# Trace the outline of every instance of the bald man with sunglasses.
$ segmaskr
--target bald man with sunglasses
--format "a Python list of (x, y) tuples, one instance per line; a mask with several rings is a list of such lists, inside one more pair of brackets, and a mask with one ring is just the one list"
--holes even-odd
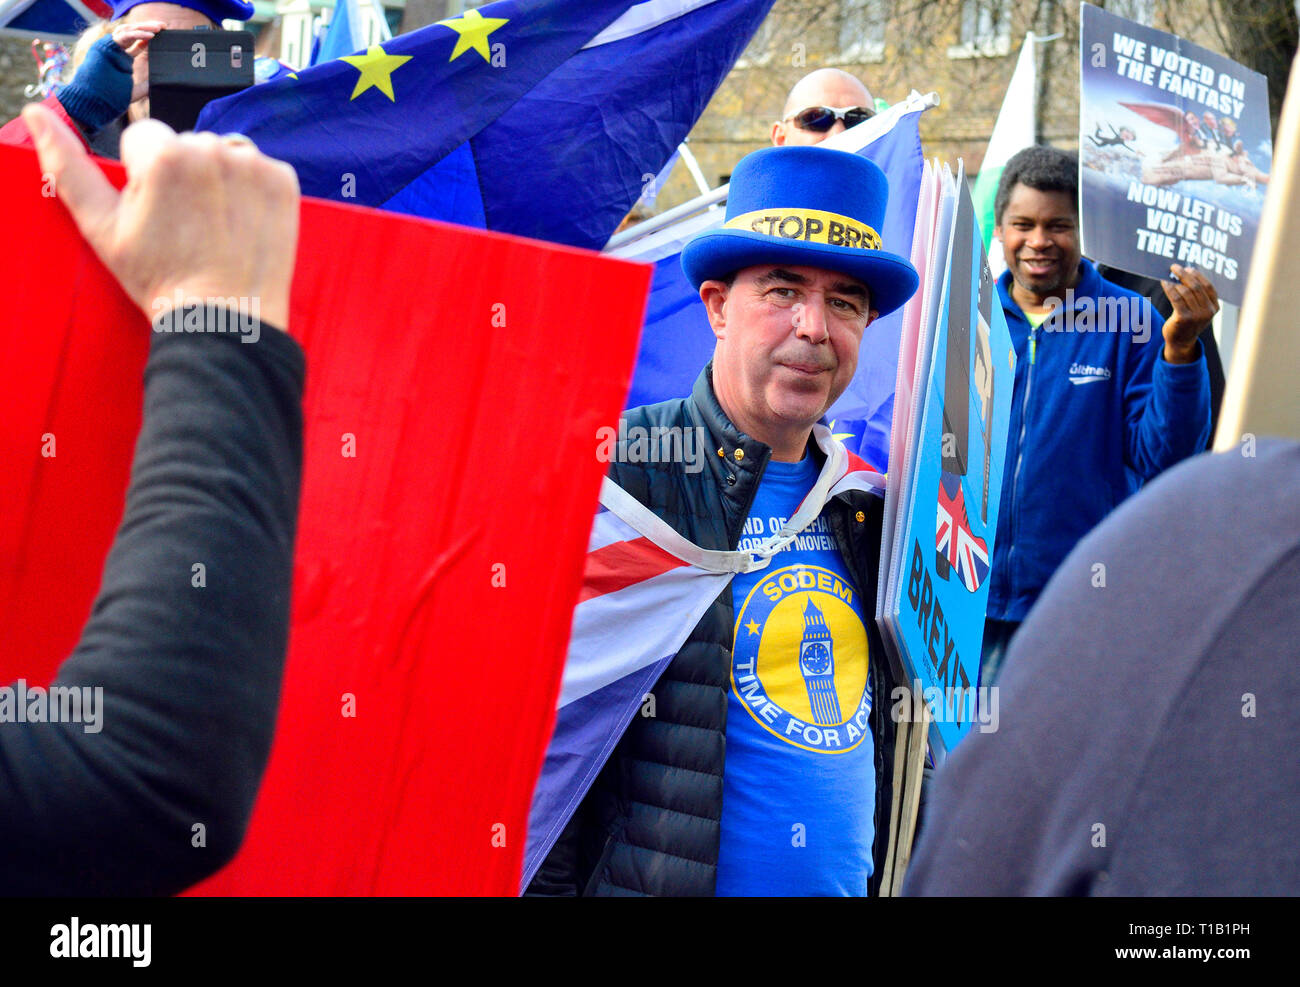
[(868, 119), (876, 113), (874, 99), (863, 83), (851, 74), (835, 68), (822, 68), (808, 74), (792, 88), (783, 111), (783, 119), (772, 124), (771, 141), (774, 146), (818, 144), (833, 134), (839, 133)]

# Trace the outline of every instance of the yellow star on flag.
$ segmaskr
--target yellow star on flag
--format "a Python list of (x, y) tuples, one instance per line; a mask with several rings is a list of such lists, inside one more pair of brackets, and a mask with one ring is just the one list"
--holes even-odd
[(854, 436), (852, 432), (844, 432), (836, 433), (834, 430), (836, 426), (836, 421), (832, 420), (828, 426), (833, 438), (843, 441), (844, 440), (853, 438)]
[(751, 619), (745, 626), (751, 635), (756, 635), (759, 633), (760, 627), (755, 620)]
[(360, 74), (349, 100), (354, 100), (362, 93), (372, 87), (377, 88), (395, 103), (395, 97), (391, 77), (393, 72), (413, 56), (397, 56), (387, 54), (380, 45), (371, 45), (364, 55), (343, 56), (339, 59), (359, 69)]
[(490, 64), (490, 55), (487, 39), (490, 34), (508, 22), (508, 18), (484, 18), (476, 9), (469, 9), (462, 17), (436, 22), (442, 26), (446, 26), (457, 32), (459, 36), (448, 61), (452, 61), (471, 48), (479, 53)]

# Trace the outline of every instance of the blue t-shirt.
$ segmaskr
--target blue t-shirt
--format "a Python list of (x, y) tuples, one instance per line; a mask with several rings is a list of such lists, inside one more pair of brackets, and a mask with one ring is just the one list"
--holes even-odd
[[(871, 706), (866, 606), (851, 579), (823, 515), (817, 519), (765, 569), (737, 575), (731, 584), (736, 620), (728, 715), (717, 895), (865, 895), (873, 867), (875, 777), (874, 744), (869, 721)], [(750, 550), (779, 530), (815, 483), (819, 467), (810, 455), (798, 464), (769, 462), (738, 547)]]

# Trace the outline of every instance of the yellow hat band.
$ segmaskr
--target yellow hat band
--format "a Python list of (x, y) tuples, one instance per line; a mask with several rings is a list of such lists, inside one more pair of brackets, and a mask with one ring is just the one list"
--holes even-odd
[(881, 237), (872, 227), (847, 217), (821, 210), (776, 208), (748, 212), (730, 219), (724, 224), (723, 229), (747, 230), (770, 236), (832, 246), (877, 250), (881, 248)]

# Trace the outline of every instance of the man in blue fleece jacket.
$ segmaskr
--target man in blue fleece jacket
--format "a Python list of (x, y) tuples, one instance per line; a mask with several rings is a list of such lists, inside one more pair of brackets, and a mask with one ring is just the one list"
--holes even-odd
[[(1017, 356), (1002, 497), (992, 568), (981, 673), (983, 684), (993, 683), (1007, 643), (1059, 564), (1085, 534), (1145, 481), (1205, 448), (1209, 435), (1209, 379), (1200, 337), (1218, 308), (1216, 291), (1202, 273), (1173, 265), (1174, 281), (1161, 282), (1174, 308), (1166, 323), (1147, 300), (1100, 277), (1093, 263), (1080, 256), (1076, 156), (1041, 145), (1020, 151), (1006, 165), (995, 200), (996, 234), (1003, 243), (1008, 269), (999, 280), (999, 293)], [(1104, 567), (1092, 577), (1104, 581)]]

